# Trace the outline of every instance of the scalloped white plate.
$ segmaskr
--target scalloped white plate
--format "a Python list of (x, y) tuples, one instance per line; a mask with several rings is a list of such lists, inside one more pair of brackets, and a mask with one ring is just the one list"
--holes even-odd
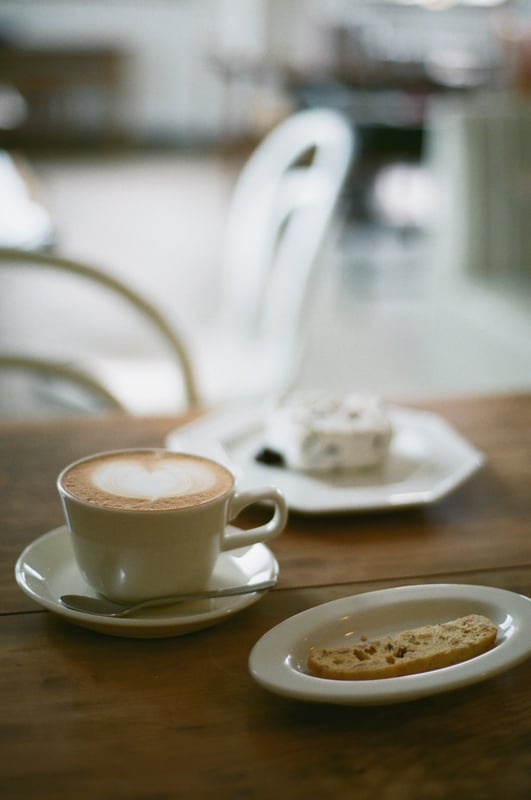
[(166, 443), (169, 449), (198, 453), (225, 463), (234, 472), (240, 489), (269, 483), (278, 486), (283, 492), (291, 510), (309, 514), (314, 514), (393, 509), (433, 503), (449, 494), (473, 475), (484, 464), (485, 456), (464, 439), (440, 417), (431, 413), (392, 407), (389, 411), (394, 433), (387, 462), (381, 469), (324, 475), (307, 473), (258, 463), (254, 457), (264, 446), (264, 408), (256, 407), (207, 415), (184, 427), (174, 430), (167, 436)]
[[(464, 687), (489, 678), (518, 664), (531, 655), (531, 602), (528, 598), (505, 590), (483, 586), (452, 584), (428, 584), (394, 588), (351, 596), (317, 606), (287, 619), (264, 635), (255, 645), (250, 655), (249, 666), (251, 674), (259, 684), (273, 693), (303, 701), (351, 705), (373, 705), (404, 702)], [(307, 673), (306, 664), (309, 648), (345, 646), (364, 635), (371, 639), (390, 633), (458, 618), (471, 612), (488, 616), (499, 628), (496, 643), (492, 650), (456, 665), (415, 675), (364, 681), (348, 681), (317, 678)]]
[[(62, 605), (59, 598), (62, 594), (72, 593), (96, 595), (83, 579), (76, 564), (69, 534), (64, 525), (43, 535), (30, 544), (22, 553), (16, 563), (15, 574), (18, 585), (26, 594), (43, 607), (77, 625), (110, 635), (139, 638), (169, 637), (193, 632), (218, 624), (257, 601), (263, 596), (264, 592), (252, 592), (246, 595), (208, 600), (189, 601), (161, 608), (145, 609), (125, 618), (106, 618), (71, 610)], [(213, 588), (265, 581), (277, 578), (279, 570), (277, 561), (267, 546), (258, 544), (225, 552), (220, 555), (209, 585)]]

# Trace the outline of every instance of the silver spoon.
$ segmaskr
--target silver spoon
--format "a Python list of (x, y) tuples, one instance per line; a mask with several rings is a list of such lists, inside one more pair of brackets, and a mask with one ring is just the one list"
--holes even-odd
[(129, 605), (120, 604), (101, 597), (92, 597), (83, 595), (69, 594), (60, 597), (61, 604), (72, 610), (85, 613), (110, 617), (124, 617), (139, 610), (151, 607), (164, 606), (189, 600), (212, 599), (228, 597), (264, 591), (273, 587), (276, 582), (276, 578), (262, 582), (240, 586), (223, 588), (150, 599), (142, 602)]

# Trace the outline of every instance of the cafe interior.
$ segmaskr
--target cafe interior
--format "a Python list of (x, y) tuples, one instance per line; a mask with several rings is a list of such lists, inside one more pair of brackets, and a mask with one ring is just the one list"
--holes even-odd
[[(2, 178), (1, 246), (57, 255), (89, 264), (124, 283), (152, 305), (179, 338), (195, 372), (197, 397), (209, 403), (291, 387), (349, 389), (398, 397), (529, 387), (531, 383), (531, 312), (528, 293), (529, 265), (526, 218), (529, 210), (528, 27), (525, 2), (346, 2), (201, 0), (194, 2), (22, 3), (6, 1), (0, 13), (0, 135)], [(178, 373), (157, 333), (101, 290), (52, 269), (28, 270), (2, 268), (1, 350), (6, 358), (49, 358), (89, 368), (133, 412), (172, 411), (187, 400)], [(334, 212), (302, 256), (299, 271), (286, 267), (283, 280), (271, 287), (278, 252), (254, 267), (252, 225), (272, 244), (280, 234), (273, 207), (241, 222), (242, 209), (229, 210), (244, 167), (269, 133), (298, 112), (317, 109), (333, 112), (350, 128), (350, 142), (343, 143), (347, 164), (330, 178), (338, 188)], [(24, 383), (33, 380), (29, 395), (35, 399), (35, 372), (10, 362), (3, 372), (2, 410), (6, 414), (27, 414)], [(283, 167), (280, 147), (269, 149), (271, 175)], [(247, 178), (249, 208), (261, 177)], [(251, 248), (240, 268), (234, 252)], [(301, 136), (300, 152), (315, 144)], [(228, 287), (239, 283), (241, 299)], [(271, 319), (259, 331), (262, 314)]]
[[(529, 662), (531, 635), (529, 436), (531, 413), (531, 3), (523, 0), (5, 0), (0, 5), (0, 482), (5, 534), (0, 582), (0, 625), (5, 631), (2, 713), (10, 757), (0, 768), (0, 793), (7, 798), (243, 798), (349, 796), (428, 800), (529, 797)], [(212, 600), (209, 611), (159, 609), (108, 621), (63, 607), (63, 591), (96, 593), (76, 571), (54, 482), (62, 467), (95, 451), (160, 446), (212, 458), (235, 471), (237, 485), (278, 484), (290, 509), (286, 530), (269, 545), (255, 544), (248, 550), (266, 557), (266, 567), (231, 566), (219, 585), (265, 577), (277, 585), (268, 593), (247, 589), (246, 601)], [(257, 465), (251, 452), (280, 399), (317, 395), (374, 398), (390, 411), (394, 429), (388, 468), (321, 479), (274, 462)], [(447, 620), (447, 616), (481, 612), (498, 624), (498, 643), (479, 671), (463, 664), (413, 677), (373, 681), (325, 680), (309, 676), (299, 657), (306, 642), (337, 645), (358, 612), (369, 636)], [(388, 625), (375, 620), (385, 600)], [(352, 598), (369, 598), (360, 613)]]

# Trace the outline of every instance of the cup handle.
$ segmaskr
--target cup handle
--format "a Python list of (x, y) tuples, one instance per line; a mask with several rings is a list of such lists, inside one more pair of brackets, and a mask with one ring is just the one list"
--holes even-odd
[(279, 535), (285, 527), (288, 514), (287, 506), (282, 492), (274, 487), (266, 487), (234, 493), (229, 503), (227, 519), (230, 523), (245, 508), (258, 502), (271, 501), (274, 506), (274, 513), (272, 518), (266, 523), (257, 527), (245, 530), (232, 526), (227, 526), (222, 539), (221, 547), (223, 551), (246, 546), (269, 540)]

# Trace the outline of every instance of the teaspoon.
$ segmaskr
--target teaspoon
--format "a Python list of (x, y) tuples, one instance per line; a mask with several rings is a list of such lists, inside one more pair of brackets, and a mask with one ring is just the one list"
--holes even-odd
[(240, 586), (216, 589), (165, 597), (155, 598), (129, 605), (120, 604), (106, 599), (107, 598), (72, 594), (63, 595), (59, 598), (63, 605), (72, 610), (85, 613), (110, 617), (124, 617), (139, 610), (151, 607), (164, 606), (189, 600), (212, 599), (228, 597), (264, 591), (273, 587), (276, 582), (276, 578), (262, 582)]

